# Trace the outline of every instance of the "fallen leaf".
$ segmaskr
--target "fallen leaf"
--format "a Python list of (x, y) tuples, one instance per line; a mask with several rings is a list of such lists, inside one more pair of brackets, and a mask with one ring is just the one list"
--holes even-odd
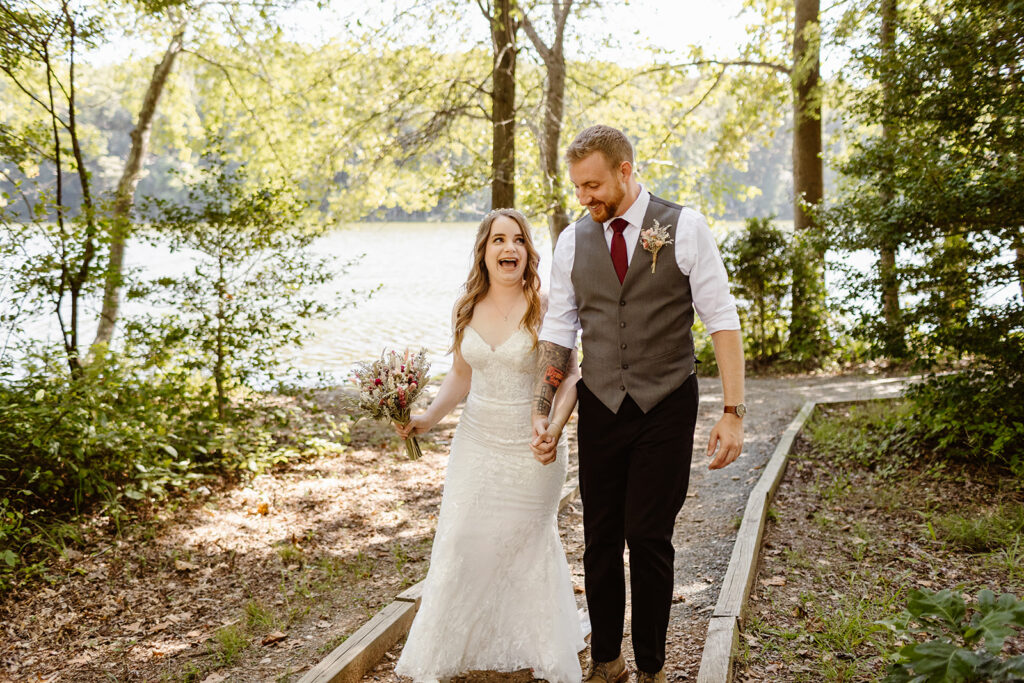
[(269, 505), (266, 503), (260, 503), (257, 509), (257, 513), (261, 515), (269, 515)]
[(200, 569), (199, 565), (188, 562), (181, 560), (176, 559), (174, 563), (175, 569), (179, 571), (190, 571)]
[(288, 635), (283, 632), (279, 631), (273, 631), (268, 634), (262, 639), (261, 644), (264, 646), (278, 642), (285, 639)]
[(766, 579), (759, 580), (762, 586), (782, 586), (786, 585), (786, 578), (783, 576), (773, 576)]

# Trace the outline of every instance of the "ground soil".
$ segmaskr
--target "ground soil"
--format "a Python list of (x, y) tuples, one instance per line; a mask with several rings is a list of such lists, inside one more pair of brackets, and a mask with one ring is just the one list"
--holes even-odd
[[(943, 532), (940, 520), (954, 514), (977, 519), (1004, 506), (1024, 503), (1020, 482), (987, 464), (945, 464), (926, 457), (901, 465), (897, 472), (884, 477), (878, 468), (867, 468), (835, 457), (802, 436), (797, 441), (784, 478), (773, 502), (763, 541), (760, 564), (740, 642), (742, 652), (735, 665), (736, 681), (874, 681), (883, 679), (888, 665), (883, 656), (898, 649), (892, 634), (875, 622), (894, 617), (904, 608), (908, 592), (915, 588), (960, 590), (972, 597), (982, 588), (1024, 596), (1024, 570), (1014, 547), (970, 553)], [(850, 407), (818, 408), (820, 416), (843, 420)], [(1024, 652), (1024, 636), (1008, 639), (1004, 653)]]
[[(151, 519), (116, 530), (99, 517), (84, 530), (85, 542), (54, 563), (48, 578), (14, 589), (0, 599), (0, 681), (294, 681), (405, 588), (425, 577), (449, 445), (458, 416), (457, 411), (423, 440), (424, 458), (413, 463), (403, 459), (400, 444), (389, 429), (363, 420), (353, 426), (351, 447), (343, 454), (294, 463), (242, 485), (202, 490), (163, 507)], [(709, 473), (702, 450), (722, 407), (718, 379), (701, 380), (702, 397), (688, 499), (676, 527), (676, 588), (668, 636), (668, 680), (695, 680), (710, 611), (715, 603), (747, 496), (783, 430), (806, 398), (857, 398), (895, 393), (901, 382), (879, 377), (821, 377), (752, 378), (747, 385), (746, 445), (740, 460), (724, 470)], [(577, 503), (560, 514), (559, 523), (575, 585), (582, 587), (582, 516)], [(396, 649), (369, 678), (390, 681)], [(341, 396), (329, 394), (323, 400), (344, 413)], [(527, 671), (509, 677), (530, 680)], [(628, 634), (623, 649), (631, 658)]]

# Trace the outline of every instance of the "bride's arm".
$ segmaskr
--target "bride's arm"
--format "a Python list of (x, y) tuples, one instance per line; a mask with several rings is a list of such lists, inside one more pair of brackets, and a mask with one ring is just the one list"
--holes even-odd
[(436, 396), (424, 413), (412, 417), (409, 423), (403, 426), (395, 425), (396, 430), (404, 438), (426, 432), (434, 426), (456, 406), (469, 393), (472, 371), (459, 350), (454, 350), (452, 368), (443, 381)]

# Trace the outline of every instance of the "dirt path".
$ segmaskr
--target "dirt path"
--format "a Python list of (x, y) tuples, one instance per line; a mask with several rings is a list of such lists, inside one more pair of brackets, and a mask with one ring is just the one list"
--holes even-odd
[[(841, 377), (799, 378), (747, 378), (746, 387), (745, 445), (741, 458), (723, 470), (710, 471), (704, 454), (711, 429), (722, 411), (721, 385), (716, 378), (701, 379), (701, 398), (687, 501), (677, 520), (674, 538), (676, 581), (667, 642), (667, 680), (695, 680), (703, 648), (709, 614), (713, 610), (730, 557), (736, 533), (749, 494), (784, 430), (806, 400), (856, 400), (897, 396), (904, 383), (902, 379)], [(575, 587), (583, 587), (583, 546), (582, 515), (578, 502), (560, 515), (559, 524)], [(391, 671), (401, 650), (399, 644), (364, 681), (402, 681)], [(525, 671), (505, 677), (481, 674), (466, 676), (467, 680), (503, 679), (517, 681), (533, 680)], [(634, 672), (627, 610), (626, 636), (622, 647)], [(585, 608), (585, 596), (578, 594), (578, 605)], [(589, 652), (583, 652), (580, 661), (589, 661)]]
[[(454, 414), (424, 440), (425, 458), (413, 464), (393, 458), (398, 446), (389, 431), (363, 421), (354, 428), (352, 448), (341, 456), (326, 456), (254, 479), (248, 486), (207, 493), (164, 509), (157, 520), (116, 533), (102, 517), (83, 531), (83, 543), (72, 549), (47, 582), (12, 591), (0, 601), (0, 681), (290, 681), (296, 679), (403, 589), (425, 575), (450, 440), (458, 415)], [(689, 497), (677, 524), (676, 595), (669, 638), (669, 680), (694, 680), (707, 624), (732, 548), (735, 526), (749, 492), (785, 426), (808, 397), (862, 398), (897, 393), (898, 380), (821, 377), (750, 379), (747, 384), (746, 446), (740, 459), (724, 471), (708, 472), (702, 451), (721, 406), (718, 379), (704, 379)], [(560, 516), (561, 533), (576, 584), (582, 586), (582, 515), (575, 505)], [(390, 680), (395, 651), (369, 679)], [(513, 679), (531, 680), (525, 671)]]

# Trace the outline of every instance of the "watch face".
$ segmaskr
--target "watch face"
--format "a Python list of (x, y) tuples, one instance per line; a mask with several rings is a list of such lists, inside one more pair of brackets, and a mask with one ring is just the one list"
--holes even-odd
[(736, 415), (741, 418), (745, 416), (746, 410), (745, 404), (741, 403), (736, 406)]

